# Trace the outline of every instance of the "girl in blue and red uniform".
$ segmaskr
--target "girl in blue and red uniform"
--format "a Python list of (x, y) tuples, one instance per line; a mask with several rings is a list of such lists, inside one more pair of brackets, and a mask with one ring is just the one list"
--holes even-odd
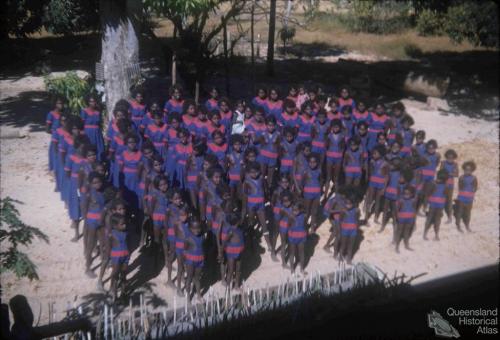
[(359, 137), (360, 141), (360, 148), (361, 148), (364, 160), (367, 162), (369, 158), (368, 143), (368, 125), (365, 121), (361, 121), (355, 125), (355, 135)]
[(348, 141), (349, 146), (344, 154), (343, 165), (346, 185), (350, 185), (352, 184), (357, 187), (359, 186), (361, 181), (363, 170), (364, 160), (362, 151), (360, 147), (360, 142), (359, 137), (355, 136)]
[(221, 132), (223, 136), (226, 136), (227, 130), (226, 131), (226, 127), (221, 121), (221, 116), (220, 112), (219, 112), (214, 111), (209, 114), (209, 119), (210, 121), (207, 126), (207, 141), (212, 141), (214, 132), (217, 131)]
[(306, 221), (302, 206), (300, 203), (295, 203), (291, 210), (292, 210), (288, 217), (288, 235), (289, 261), (292, 275), (294, 274), (297, 261), (300, 267), (300, 271), (303, 276), (308, 275), (305, 271), (305, 245), (307, 238)]
[(280, 238), (280, 255), (282, 263), (282, 268), (287, 268), (286, 256), (288, 245), (288, 236), (289, 222), (288, 218), (292, 215), (292, 202), (294, 198), (293, 193), (289, 190), (285, 189), (280, 192), (279, 196), (276, 195), (278, 201), (273, 208), (274, 213), (275, 223), (279, 232)]
[(248, 124), (246, 124), (246, 131), (248, 131), (252, 144), (257, 145), (259, 144), (263, 135), (267, 128), (265, 121), (265, 114), (262, 108), (258, 108)]
[(62, 113), (64, 109), (64, 99), (61, 97), (56, 97), (54, 104), (54, 109), (47, 114), (46, 123), (46, 132), (51, 135), (51, 139), (49, 145), (49, 171), (55, 171), (57, 164), (57, 152), (56, 143), (54, 135), (56, 130), (60, 127), (60, 118)]
[(84, 251), (86, 263), (86, 268), (85, 272), (88, 277), (93, 278), (97, 276), (91, 271), (92, 254), (99, 239), (99, 252), (103, 258), (104, 252), (104, 237), (103, 218), (102, 214), (105, 204), (105, 200), (103, 192), (103, 178), (98, 174), (94, 172), (91, 172), (88, 177), (89, 189), (82, 197), (82, 215), (84, 219)]
[(341, 121), (342, 117), (342, 113), (338, 111), (338, 106), (337, 99), (335, 98), (328, 98), (327, 106), (326, 111), (327, 109), (327, 117), (331, 124), (332, 121), (337, 119)]
[(447, 220), (446, 224), (452, 223), (452, 205), (453, 201), (452, 199), (454, 188), (455, 177), (458, 177), (459, 170), (458, 169), (458, 165), (456, 161), (458, 157), (456, 151), (452, 149), (448, 149), (444, 155), (445, 160), (441, 161), (440, 169), (444, 169), (447, 171), (448, 175), (447, 185), (448, 189), (446, 200), (446, 204), (445, 211), (447, 215), (448, 220)]
[(146, 128), (149, 124), (152, 124), (154, 120), (153, 115), (154, 112), (157, 111), (161, 112), (161, 116), (164, 123), (167, 121), (164, 118), (163, 111), (162, 113), (161, 107), (158, 101), (152, 101), (149, 105), (143, 118), (139, 126), (139, 132), (143, 135)]
[(207, 225), (209, 229), (212, 229), (213, 217), (214, 206), (219, 206), (222, 202), (222, 198), (218, 195), (217, 191), (217, 187), (221, 184), (223, 175), (223, 171), (218, 164), (213, 166), (208, 170), (206, 175), (207, 179), (203, 184), (203, 186), (200, 191), (202, 194), (200, 202), (201, 209), (200, 209), (202, 220), (206, 220)]
[(359, 208), (355, 204), (355, 198), (351, 195), (344, 198), (344, 208), (341, 213), (340, 222), (340, 237), (337, 237), (334, 247), (334, 258), (338, 259), (340, 255), (344, 260), (345, 258), (347, 264), (351, 264), (354, 253), (354, 245), (358, 234), (360, 213)]
[(175, 156), (175, 150), (176, 146), (179, 142), (178, 133), (181, 127), (181, 116), (175, 112), (169, 115), (168, 126), (167, 135), (168, 133), (168, 146), (167, 155), (165, 159), (165, 171), (169, 179), (171, 187), (173, 186), (175, 178), (175, 171), (176, 167)]
[(264, 108), (266, 115), (266, 117), (273, 116), (277, 119), (282, 112), (283, 110), (283, 102), (277, 97), (279, 97), (278, 90), (275, 88), (271, 88), (269, 91), (269, 95), (265, 103)]
[(277, 261), (275, 250), (271, 241), (271, 235), (267, 223), (265, 213), (265, 191), (259, 163), (253, 162), (247, 165), (248, 171), (245, 177), (245, 180), (243, 184), (243, 201), (242, 218), (243, 220), (248, 212), (249, 221), (253, 221), (256, 216), (262, 230), (264, 237), (273, 261)]
[(423, 157), (425, 153), (426, 148), (425, 137), (426, 139), (426, 134), (424, 130), (420, 130), (416, 132), (415, 137), (415, 145), (414, 143), (413, 148), (418, 154), (418, 155)]
[(149, 189), (153, 181), (154, 177), (159, 174), (163, 173), (163, 158), (156, 153), (153, 145), (146, 140), (142, 145), (141, 149), (143, 156), (142, 162), (144, 167), (139, 181), (138, 188), (138, 193), (139, 199), (140, 209), (142, 209), (146, 215), (149, 215), (148, 208), (149, 193)]
[(110, 237), (111, 239), (111, 247), (110, 258), (112, 266), (111, 281), (111, 289), (112, 299), (115, 300), (117, 296), (117, 285), (119, 285), (121, 289), (121, 295), (125, 294), (126, 280), (126, 275), (128, 270), (129, 252), (127, 244), (128, 230), (127, 220), (125, 216), (120, 214), (112, 214), (110, 222), (112, 228)]
[(298, 126), (297, 141), (299, 143), (306, 141), (312, 141), (312, 131), (315, 119), (313, 115), (312, 108), (312, 104), (310, 101), (306, 101), (302, 106), (301, 111), (298, 122), (299, 122)]
[(376, 105), (374, 112), (370, 112), (367, 122), (369, 125), (368, 136), (369, 140), (368, 145), (370, 151), (377, 143), (378, 134), (382, 132), (385, 133), (387, 130), (387, 122), (389, 119), (385, 112), (385, 106), (380, 103)]
[(167, 156), (168, 144), (168, 129), (167, 125), (163, 121), (163, 113), (159, 111), (153, 111), (153, 121), (147, 125), (144, 131), (144, 137), (152, 143), (157, 153), (165, 160)]
[(234, 198), (240, 198), (241, 194), (241, 187), (243, 175), (244, 156), (243, 147), (243, 136), (239, 134), (231, 135), (231, 152), (226, 156), (225, 161), (226, 168), (228, 171), (229, 185), (231, 189), (231, 196)]
[(403, 190), (401, 196), (398, 200), (397, 205), (398, 233), (396, 236), (396, 252), (399, 253), (399, 247), (402, 240), (404, 240), (404, 245), (407, 250), (412, 250), (409, 245), (409, 240), (411, 236), (413, 230), (415, 226), (416, 214), (416, 205), (415, 188), (410, 185), (406, 185)]
[(369, 112), (365, 104), (365, 102), (360, 100), (361, 101), (358, 101), (355, 108), (353, 108), (352, 115), (356, 125), (360, 123), (361, 122), (367, 122), (369, 116)]
[(295, 129), (290, 127), (286, 127), (281, 134), (285, 137), (281, 139), (280, 148), (280, 174), (291, 174), (293, 171), (295, 158), (297, 154), (297, 148), (299, 144), (295, 138)]
[(64, 169), (69, 183), (68, 188), (68, 213), (71, 220), (71, 228), (75, 229), (75, 235), (72, 241), (75, 242), (79, 239), (79, 222), (81, 217), (80, 200), (81, 195), (80, 190), (82, 184), (79, 176), (81, 167), (85, 164), (85, 159), (83, 156), (83, 151), (89, 143), (87, 136), (76, 136), (73, 143), (74, 151), (67, 155)]
[(165, 104), (163, 109), (167, 117), (168, 118), (171, 114), (175, 112), (176, 113), (181, 114), (183, 110), (184, 100), (182, 97), (182, 87), (176, 84), (171, 87), (169, 92), (170, 96), (170, 98)]
[(113, 111), (113, 119), (109, 122), (106, 133), (105, 137), (104, 137), (107, 143), (108, 147), (108, 150), (111, 145), (115, 135), (119, 134), (118, 121), (125, 119), (128, 117), (128, 109), (122, 106), (116, 106)]
[(187, 275), (186, 284), (186, 289), (189, 302), (193, 293), (192, 288), (193, 280), (194, 282), (195, 290), (198, 301), (202, 303), (201, 288), (201, 279), (204, 262), (203, 236), (200, 221), (192, 218), (189, 225), (189, 231), (185, 236), (185, 249), (184, 251), (185, 267)]
[(215, 130), (212, 135), (212, 141), (207, 143), (207, 152), (216, 156), (219, 164), (224, 169), (225, 165), (226, 166), (225, 162), (226, 154), (228, 149), (228, 145), (225, 141), (225, 136), (220, 130)]
[(279, 115), (277, 120), (279, 125), (283, 127), (289, 126), (294, 128), (298, 128), (299, 124), (299, 117), (295, 104), (292, 100), (285, 100), (283, 104), (283, 112)]
[(316, 153), (320, 156), (319, 162), (321, 167), (323, 166), (326, 152), (326, 147), (330, 126), (327, 119), (325, 110), (322, 108), (317, 111), (315, 122), (313, 126), (312, 135), (312, 152)]
[(311, 153), (312, 146), (310, 142), (301, 143), (297, 149), (297, 156), (294, 162), (294, 167), (292, 173), (292, 179), (294, 183), (294, 188), (301, 188), (301, 184), (303, 175), (307, 170), (308, 166), (308, 159)]
[(379, 233), (383, 232), (390, 218), (392, 218), (393, 226), (393, 235), (392, 242), (394, 243), (398, 232), (397, 215), (397, 209), (396, 204), (399, 197), (399, 184), (401, 173), (401, 158), (396, 157), (389, 160), (389, 170), (388, 179), (384, 194), (384, 203), (382, 223)]
[(457, 229), (461, 232), (461, 222), (463, 222), (467, 231), (471, 231), (470, 227), (471, 213), (475, 194), (478, 188), (478, 181), (476, 177), (473, 173), (476, 169), (476, 164), (472, 161), (463, 162), (462, 168), (464, 173), (459, 179), (458, 184), (458, 194), (456, 202), (456, 212), (455, 216)]
[(159, 249), (161, 245), (165, 254), (168, 253), (168, 243), (163, 242), (162, 233), (166, 228), (166, 213), (169, 203), (167, 195), (168, 189), (169, 188), (168, 179), (165, 175), (160, 174), (153, 178), (149, 192), (148, 210), (150, 214), (153, 224), (153, 230), (154, 248)]
[[(426, 161), (426, 165), (422, 167), (422, 173), (423, 191), (426, 196), (428, 196), (433, 182), (435, 178), (437, 168), (440, 164), (441, 156), (436, 150), (438, 146), (436, 140), (432, 139), (427, 141), (425, 145), (425, 151), (423, 155)], [(424, 210), (427, 205), (427, 201), (424, 201)]]
[(123, 197), (128, 203), (133, 212), (139, 212), (139, 206), (138, 187), (140, 179), (142, 175), (143, 167), (143, 157), (142, 153), (138, 148), (138, 144), (139, 138), (135, 135), (131, 134), (126, 136), (125, 140), (127, 148), (117, 158), (120, 169), (120, 173), (123, 174)]
[(210, 121), (207, 117), (207, 112), (205, 108), (200, 106), (197, 109), (197, 117), (195, 121), (194, 122), (196, 128), (195, 129), (195, 134), (198, 138), (202, 139), (207, 140), (208, 136), (208, 127), (211, 122)]
[(120, 173), (120, 167), (118, 161), (121, 155), (127, 148), (125, 137), (129, 134), (131, 134), (131, 122), (127, 119), (124, 118), (117, 121), (117, 127), (119, 132), (114, 134), (110, 146), (108, 150), (108, 159), (110, 159), (110, 175), (112, 183), (116, 188), (120, 188), (122, 184), (122, 179)]
[(137, 131), (139, 130), (141, 123), (146, 112), (146, 107), (144, 101), (144, 94), (142, 90), (135, 90), (133, 94), (134, 98), (129, 101), (129, 108), (131, 115), (130, 117)]
[(290, 85), (288, 89), (288, 93), (286, 99), (288, 99), (293, 100), (296, 104), (297, 107), (301, 107), (301, 105), (298, 105), (298, 90), (297, 86), (292, 84), (293, 85)]
[(185, 268), (184, 264), (185, 260), (184, 254), (185, 250), (185, 241), (186, 237), (189, 233), (189, 218), (190, 214), (188, 210), (187, 206), (183, 206), (179, 211), (179, 215), (178, 222), (174, 225), (175, 235), (175, 253), (177, 261), (177, 276), (176, 274), (177, 292), (178, 296), (183, 296), (182, 290), (182, 286), (184, 279), (184, 274)]
[(406, 111), (404, 104), (400, 102), (396, 102), (392, 107), (392, 114), (390, 118), (393, 123), (394, 128), (399, 132), (402, 128), (402, 120), (405, 116), (406, 115), (405, 111)]
[(225, 129), (226, 136), (229, 136), (231, 132), (232, 123), (233, 117), (233, 113), (230, 108), (230, 102), (228, 98), (224, 97), (219, 100), (219, 110), (221, 118), (221, 124), (224, 125)]
[(375, 218), (374, 222), (377, 223), (381, 209), (381, 202), (389, 178), (388, 177), (389, 172), (388, 165), (384, 158), (386, 150), (380, 146), (376, 146), (372, 151), (371, 157), (368, 168), (368, 188), (366, 193), (365, 206), (365, 220), (368, 221), (373, 211)]
[[(338, 189), (343, 160), (343, 156), (345, 148), (345, 136), (342, 130), (342, 122), (338, 119), (334, 119), (331, 123), (330, 133), (328, 135), (326, 156), (327, 174), (325, 188), (325, 193), (328, 197), (333, 191)], [(334, 185), (331, 193), (329, 189), (332, 181)]]
[(281, 194), (285, 191), (291, 191), (291, 185), (289, 177), (287, 174), (282, 174), (279, 179), (277, 187), (273, 191), (271, 198), (270, 203), (273, 213), (273, 219), (275, 230), (279, 230), (279, 224), (281, 219), (280, 215), (282, 207)]
[(197, 211), (199, 207), (198, 202), (198, 197), (197, 193), (200, 187), (199, 184), (199, 176), (203, 169), (204, 158), (205, 156), (206, 146), (202, 141), (198, 141), (194, 143), (193, 152), (190, 156), (187, 161), (186, 168), (186, 179), (185, 177), (186, 189), (188, 190), (192, 208)]
[(403, 157), (409, 157), (411, 154), (413, 142), (415, 138), (415, 131), (410, 127), (415, 124), (413, 118), (409, 115), (405, 115), (401, 120), (401, 129), (398, 130), (402, 138), (402, 145), (401, 152)]
[(63, 176), (64, 171), (63, 170), (64, 165), (62, 162), (60, 153), (59, 149), (61, 143), (63, 143), (65, 135), (69, 134), (69, 124), (66, 113), (61, 113), (59, 119), (59, 127), (53, 130), (51, 137), (51, 146), (49, 143), (49, 148), (53, 148), (54, 152), (53, 159), (53, 169), (55, 177), (55, 187), (54, 191), (59, 192), (61, 191)]
[(254, 107), (256, 109), (261, 108), (265, 113), (267, 101), (267, 92), (265, 88), (263, 87), (259, 87), (257, 91), (257, 95), (251, 100), (251, 103)]
[(185, 190), (187, 188), (187, 184), (185, 181), (186, 177), (186, 173), (187, 161), (193, 151), (190, 135), (188, 130), (184, 128), (180, 128), (177, 134), (179, 141), (175, 146), (173, 155), (176, 166), (175, 167), (175, 175), (176, 181), (178, 185), (181, 190)]
[(352, 117), (352, 108), (349, 106), (344, 106), (342, 109), (342, 123), (344, 134), (345, 134), (346, 142), (354, 135), (355, 131), (355, 122), (353, 118)]
[(180, 212), (185, 206), (185, 205), (182, 199), (182, 192), (176, 188), (170, 192), (170, 201), (166, 211), (165, 221), (166, 223), (166, 227), (163, 231), (163, 246), (165, 258), (165, 264), (167, 268), (167, 281), (166, 285), (175, 288), (175, 285), (172, 279), (172, 274), (173, 262), (176, 258), (175, 245), (176, 240), (175, 231), (175, 226), (179, 223), (180, 217)]
[[(234, 213), (229, 213), (226, 218), (226, 222), (223, 227), (221, 236), (222, 242), (222, 247), (227, 264), (227, 271), (225, 277), (225, 282), (228, 287), (232, 287), (239, 290), (241, 286), (241, 255), (244, 249), (244, 243), (245, 243), (243, 231), (239, 225), (239, 216)], [(234, 277), (234, 285), (231, 284)]]
[(429, 206), (426, 219), (424, 233), (423, 238), (427, 241), (427, 234), (432, 225), (434, 228), (435, 236), (435, 240), (439, 242), (439, 232), (441, 221), (446, 203), (446, 198), (448, 189), (446, 182), (448, 178), (448, 174), (446, 170), (443, 169), (438, 171), (435, 181), (430, 182), (429, 190), (427, 196), (427, 200)]
[(319, 226), (317, 220), (319, 206), (320, 202), (322, 185), (322, 177), (320, 161), (320, 156), (316, 153), (311, 153), (308, 159), (308, 167), (302, 178), (302, 184), (299, 189), (303, 192), (304, 203), (305, 207), (305, 218), (306, 224), (310, 217), (311, 219), (310, 229), (313, 234)]
[(274, 175), (275, 169), (277, 165), (278, 155), (278, 149), (280, 144), (281, 138), (279, 133), (276, 129), (276, 119), (272, 116), (268, 116), (266, 119), (266, 124), (267, 130), (262, 134), (260, 142), (260, 146), (261, 146), (259, 155), (257, 159), (261, 166), (261, 172), (266, 179), (267, 189), (270, 189), (273, 182)]
[(205, 103), (205, 107), (208, 112), (214, 111), (218, 111), (219, 109), (219, 102), (218, 104), (219, 98), (219, 92), (217, 88), (215, 87), (211, 87), (209, 93), (209, 99), (207, 99)]
[(351, 111), (356, 107), (356, 103), (352, 97), (350, 95), (349, 90), (346, 86), (342, 87), (340, 92), (340, 96), (338, 100), (339, 106), (339, 111), (343, 112), (343, 108), (346, 107), (350, 107)]
[(196, 132), (197, 127), (196, 120), (198, 115), (197, 111), (197, 107), (194, 101), (190, 100), (187, 100), (184, 102), (182, 118), (183, 127), (187, 129), (190, 133), (191, 136), (196, 136)]
[(296, 103), (296, 107), (301, 107), (303, 103), (305, 103), (308, 99), (309, 101), (309, 97), (307, 93), (306, 88), (304, 85), (299, 85), (298, 88), (297, 98), (296, 100), (292, 100)]
[(97, 157), (100, 161), (103, 157), (104, 149), (104, 142), (102, 133), (100, 128), (101, 126), (101, 121), (102, 117), (97, 104), (97, 98), (92, 95), (87, 98), (87, 107), (81, 110), (80, 115), (84, 122), (84, 132), (89, 137), (90, 143), (96, 146), (97, 150)]

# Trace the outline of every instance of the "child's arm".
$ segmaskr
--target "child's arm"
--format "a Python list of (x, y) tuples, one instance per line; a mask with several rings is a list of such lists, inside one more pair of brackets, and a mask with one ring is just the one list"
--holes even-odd
[(478, 181), (476, 176), (474, 176), (472, 184), (473, 188), (473, 192), (476, 192), (478, 189)]
[(90, 196), (90, 192), (86, 192), (88, 193), (83, 194), (81, 198), (81, 215), (82, 216), (84, 220), (86, 220), (86, 216), (88, 211), (88, 209), (90, 202), (91, 197)]
[(245, 181), (243, 184), (242, 193), (242, 202), (241, 217), (241, 221), (243, 221), (246, 215), (247, 206), (248, 196), (248, 185)]

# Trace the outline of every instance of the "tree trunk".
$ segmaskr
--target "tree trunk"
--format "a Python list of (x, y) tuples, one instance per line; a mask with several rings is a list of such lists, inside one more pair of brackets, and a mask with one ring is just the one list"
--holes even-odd
[(102, 38), (102, 49), (101, 60), (104, 70), (104, 82), (106, 98), (106, 106), (108, 113), (108, 117), (112, 119), (112, 112), (115, 104), (118, 100), (129, 96), (130, 90), (129, 76), (127, 74), (127, 68), (139, 62), (139, 43), (136, 31), (136, 25), (134, 13), (139, 8), (137, 5), (141, 0), (131, 0), (127, 1), (113, 0), (100, 0), (100, 9), (102, 28), (103, 33)]
[(251, 11), (251, 26), (250, 30), (251, 36), (251, 66), (252, 86), (252, 94), (254, 94), (256, 90), (255, 77), (255, 60), (254, 39), (254, 25), (255, 5), (253, 1), (252, 0)]
[(225, 81), (226, 95), (229, 96), (230, 87), (229, 82), (229, 75), (228, 54), (228, 35), (227, 26), (228, 25), (224, 24), (223, 29), (223, 41), (224, 57), (224, 61)]
[(270, 0), (270, 18), (269, 25), (268, 44), (267, 59), (267, 63), (266, 67), (268, 76), (274, 76), (274, 42), (275, 32), (276, 10), (276, 0)]

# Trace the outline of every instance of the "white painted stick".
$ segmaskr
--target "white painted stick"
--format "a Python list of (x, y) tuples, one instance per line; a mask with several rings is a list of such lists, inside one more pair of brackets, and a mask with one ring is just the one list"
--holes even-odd
[(177, 304), (176, 295), (174, 295), (174, 308), (173, 321), (175, 327), (176, 324), (177, 308)]

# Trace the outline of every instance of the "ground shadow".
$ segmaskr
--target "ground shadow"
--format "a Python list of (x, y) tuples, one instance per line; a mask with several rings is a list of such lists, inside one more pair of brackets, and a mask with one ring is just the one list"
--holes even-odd
[(46, 114), (50, 111), (51, 107), (50, 101), (47, 92), (41, 91), (29, 91), (21, 93), (15, 97), (9, 97), (0, 101), (0, 123), (2, 126), (6, 126), (18, 128), (31, 124), (31, 131), (33, 132), (46, 130), (45, 129)]
[(287, 56), (287, 57), (291, 55), (300, 59), (305, 58), (317, 57), (328, 56), (338, 56), (347, 51), (343, 47), (337, 46), (332, 46), (332, 45), (320, 42), (314, 42), (312, 43), (294, 43), (290, 46), (284, 47), (282, 46), (278, 47), (278, 52)]

